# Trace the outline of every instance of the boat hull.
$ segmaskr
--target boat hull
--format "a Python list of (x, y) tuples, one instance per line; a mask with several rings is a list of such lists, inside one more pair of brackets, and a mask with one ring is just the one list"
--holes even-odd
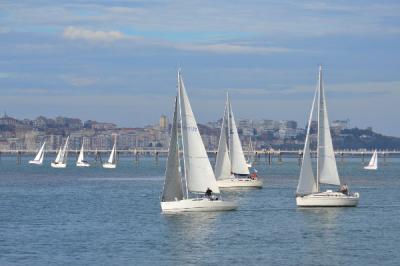
[(62, 163), (56, 163), (52, 162), (51, 165), (52, 168), (66, 168), (66, 164)]
[(39, 161), (32, 160), (28, 162), (30, 163), (28, 164), (41, 165), (42, 165), (43, 162)]
[(342, 194), (344, 193), (329, 191), (325, 191), (327, 192), (316, 193), (308, 195), (302, 196), (297, 196), (296, 199), (297, 206), (302, 207), (354, 207), (358, 205), (359, 199), (359, 195), (357, 192), (350, 195)]
[(90, 164), (85, 162), (77, 162), (76, 165), (78, 167), (90, 167)]
[(376, 166), (365, 166), (364, 169), (367, 170), (377, 170), (378, 167)]
[(161, 202), (161, 206), (162, 212), (202, 212), (223, 211), (229, 211), (237, 209), (238, 205), (234, 202), (219, 200), (213, 200), (206, 198), (198, 198), (194, 199), (187, 199), (175, 201), (165, 202)]
[(260, 179), (242, 178), (229, 178), (227, 179), (217, 180), (217, 183), (220, 188), (224, 188), (241, 187), (250, 187), (261, 188), (263, 187), (263, 183)]
[(103, 168), (110, 169), (115, 169), (116, 168), (116, 164), (105, 163), (104, 165), (103, 163)]

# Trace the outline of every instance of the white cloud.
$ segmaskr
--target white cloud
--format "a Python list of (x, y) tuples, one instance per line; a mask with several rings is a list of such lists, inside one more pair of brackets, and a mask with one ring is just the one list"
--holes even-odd
[(122, 32), (118, 31), (110, 31), (90, 30), (76, 27), (68, 26), (70, 27), (65, 28), (63, 33), (63, 37), (67, 39), (74, 40), (81, 39), (89, 41), (93, 41), (110, 42), (125, 39), (126, 37)]

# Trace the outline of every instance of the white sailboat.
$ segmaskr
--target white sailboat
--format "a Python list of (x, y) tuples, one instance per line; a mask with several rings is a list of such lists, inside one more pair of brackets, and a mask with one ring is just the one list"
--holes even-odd
[(65, 142), (64, 147), (60, 147), (56, 158), (54, 162), (51, 163), (51, 167), (56, 168), (66, 168), (67, 162), (68, 152), (68, 148), (69, 136), (68, 136)]
[(84, 158), (84, 143), (83, 141), (80, 151), (76, 164), (77, 167), (90, 167), (90, 165)]
[(246, 163), (249, 168), (252, 167), (253, 164), (255, 159), (255, 153), (251, 138), (251, 136), (249, 142), (248, 154), (247, 158)]
[(29, 165), (30, 164), (42, 165), (43, 163), (46, 142), (44, 142), (36, 155), (34, 159), (29, 161)]
[[(303, 156), (302, 164), (297, 191), (296, 201), (297, 206), (306, 207), (344, 207), (357, 206), (359, 199), (359, 193), (349, 193), (345, 184), (345, 190), (341, 189), (338, 193), (328, 189), (324, 192), (320, 192), (320, 184), (327, 184), (340, 186), (341, 184), (337, 169), (336, 161), (330, 131), (326, 102), (322, 79), (322, 68), (320, 65), (319, 70), (319, 79), (317, 88), (315, 93), (308, 124)], [(314, 178), (310, 153), (310, 128), (313, 115), (316, 99), (318, 99), (318, 128), (317, 161), (317, 174)]]
[(107, 162), (103, 164), (103, 168), (112, 169), (116, 168), (116, 145), (117, 137), (115, 136), (113, 147), (108, 160)]
[[(233, 210), (237, 208), (237, 203), (222, 200), (219, 194), (220, 192), (207, 154), (199, 132), (198, 128), (186, 91), (181, 74), (178, 70), (178, 91), (175, 103), (175, 107), (171, 137), (167, 161), (165, 181), (161, 198), (161, 208), (163, 212), (187, 212), (210, 211), (222, 211)], [(216, 194), (204, 196), (211, 190)], [(182, 168), (180, 164), (181, 159), (179, 154), (182, 154), (183, 163)], [(179, 127), (181, 131), (181, 137), (179, 138), (178, 133)], [(183, 152), (180, 153), (180, 147)]]
[(377, 170), (378, 168), (378, 154), (377, 150), (375, 150), (372, 156), (368, 165), (364, 167), (364, 169), (369, 170)]
[[(218, 186), (226, 188), (229, 187), (262, 187), (263, 183), (257, 176), (255, 172), (250, 175), (249, 167), (244, 155), (241, 143), (239, 137), (233, 113), (229, 97), (227, 93), (227, 99), (222, 124), (215, 168)], [(227, 135), (229, 136), (227, 141)], [(229, 147), (227, 144), (228, 141)]]

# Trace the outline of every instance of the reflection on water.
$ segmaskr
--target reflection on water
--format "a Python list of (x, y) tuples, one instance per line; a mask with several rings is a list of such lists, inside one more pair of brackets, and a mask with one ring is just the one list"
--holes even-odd
[(166, 241), (165, 244), (170, 247), (174, 247), (172, 253), (173, 251), (176, 260), (186, 264), (190, 264), (203, 259), (204, 254), (209, 254), (215, 247), (212, 242), (217, 234), (216, 230), (217, 230), (216, 224), (222, 220), (218, 219), (222, 214), (222, 212), (200, 212), (196, 213), (162, 214), (162, 218), (165, 223), (165, 230), (164, 232)]

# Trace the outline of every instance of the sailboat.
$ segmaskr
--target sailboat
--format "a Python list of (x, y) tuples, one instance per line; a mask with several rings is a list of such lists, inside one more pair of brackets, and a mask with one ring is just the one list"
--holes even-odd
[(116, 168), (116, 143), (117, 137), (115, 136), (113, 147), (108, 160), (107, 162), (103, 164), (103, 168), (112, 169)]
[(377, 150), (375, 150), (372, 156), (368, 165), (364, 167), (364, 169), (369, 170), (377, 170), (378, 168), (378, 154)]
[(251, 138), (250, 136), (248, 151), (248, 154), (246, 162), (248, 168), (252, 167), (253, 164), (255, 159), (255, 153)]
[(262, 187), (263, 183), (257, 176), (255, 171), (250, 175), (249, 167), (246, 161), (238, 133), (232, 109), (229, 97), (227, 93), (227, 97), (224, 114), (222, 123), (219, 143), (216, 161), (215, 170), (217, 181), (219, 187)]
[(64, 147), (60, 147), (56, 158), (54, 162), (51, 163), (51, 167), (56, 168), (66, 168), (67, 163), (68, 149), (69, 136), (68, 136), (65, 142)]
[[(222, 200), (218, 186), (207, 154), (199, 132), (197, 124), (189, 101), (180, 71), (178, 71), (178, 89), (177, 96), (175, 100), (173, 123), (166, 167), (165, 180), (161, 198), (161, 208), (163, 212), (187, 212), (210, 211), (225, 211), (237, 209), (237, 203)], [(182, 134), (179, 136), (179, 128)], [(183, 165), (180, 164), (182, 159)]]
[(29, 161), (29, 165), (30, 164), (42, 165), (44, 157), (45, 149), (44, 151), (46, 143), (47, 142), (44, 142), (36, 155), (34, 159)]
[(78, 158), (76, 164), (77, 167), (90, 167), (90, 164), (85, 160), (84, 159), (84, 142), (82, 142), (82, 144)]
[[(315, 92), (312, 106), (308, 122), (307, 131), (303, 153), (302, 163), (296, 197), (297, 206), (306, 207), (346, 207), (357, 206), (359, 199), (359, 193), (349, 193), (347, 185), (342, 186), (338, 173), (337, 168), (330, 130), (324, 89), (322, 79), (322, 68), (320, 65), (319, 70), (319, 78), (317, 88)], [(310, 151), (310, 130), (315, 104), (318, 98), (318, 138), (317, 151), (317, 173), (315, 178), (313, 172)], [(324, 192), (320, 192), (320, 184), (325, 184), (341, 186), (340, 191), (336, 192), (328, 189)]]

